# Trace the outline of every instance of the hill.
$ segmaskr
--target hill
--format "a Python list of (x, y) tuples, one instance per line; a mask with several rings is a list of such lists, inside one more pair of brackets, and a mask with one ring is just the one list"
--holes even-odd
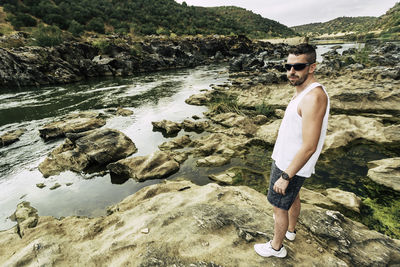
[[(296, 35), (293, 31), (287, 27), (274, 21), (266, 19), (249, 11), (237, 8), (208, 8), (189, 6), (184, 2), (180, 4), (172, 0), (63, 0), (29, 0), (23, 1), (11, 0), (0, 1), (8, 15), (8, 19), (16, 30), (26, 27), (36, 27), (40, 22), (56, 26), (63, 30), (67, 30), (77, 36), (81, 35), (85, 31), (90, 31), (98, 33), (132, 33), (137, 35), (164, 34), (190, 35), (199, 34), (245, 34), (251, 37), (272, 37), (276, 36), (283, 37)], [(234, 15), (241, 13), (239, 18)], [(246, 18), (245, 23), (241, 18)]]
[(379, 36), (386, 38), (394, 38), (399, 37), (400, 31), (400, 2), (398, 2), (382, 16), (378, 17), (341, 17), (322, 23), (313, 23), (291, 27), (295, 32), (302, 35), (315, 36), (326, 34), (349, 33), (354, 33), (358, 35), (364, 35), (371, 31), (380, 32)]
[(314, 23), (297, 26), (291, 27), (294, 31), (300, 34), (305, 35), (312, 35), (333, 34), (347, 32), (353, 32), (360, 33), (367, 32), (374, 29), (377, 19), (376, 17), (341, 17), (322, 23)]
[(245, 30), (245, 31), (250, 33), (250, 35), (259, 38), (264, 38), (266, 33), (272, 37), (278, 37), (295, 36), (294, 31), (286, 26), (276, 21), (264, 18), (260, 15), (254, 13), (243, 8), (232, 6), (223, 6), (219, 7), (208, 8), (217, 14), (222, 17), (227, 18), (240, 24)]
[(388, 10), (385, 14), (380, 17), (379, 18), (376, 23), (376, 29), (382, 30), (384, 35), (385, 34), (391, 34), (395, 33), (399, 34), (400, 32), (400, 2), (399, 2), (395, 4), (395, 6)]

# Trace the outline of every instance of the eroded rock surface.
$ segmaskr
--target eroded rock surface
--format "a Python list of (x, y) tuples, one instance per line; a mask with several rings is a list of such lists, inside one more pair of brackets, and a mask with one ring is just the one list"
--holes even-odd
[(77, 133), (92, 130), (103, 126), (107, 123), (101, 116), (101, 114), (94, 112), (83, 112), (79, 113), (74, 113), (67, 115), (64, 119), (50, 123), (46, 125), (39, 129), (40, 135), (43, 139), (48, 140), (50, 139), (64, 136), (68, 133)]
[(26, 129), (16, 129), (18, 130), (10, 131), (0, 136), (0, 147), (7, 146), (12, 144), (18, 141), (20, 136), (22, 136), (26, 131)]
[(359, 213), (360, 211), (361, 200), (358, 196), (351, 192), (347, 192), (336, 188), (328, 188), (327, 190), (326, 188), (327, 197), (332, 201), (336, 203), (340, 204), (349, 209), (355, 211)]
[(111, 172), (119, 175), (123, 175), (128, 176), (139, 181), (144, 181), (150, 179), (157, 179), (164, 178), (178, 171), (180, 166), (177, 160), (174, 159), (174, 155), (166, 152), (158, 151), (146, 156), (139, 156), (120, 160), (117, 162), (109, 164), (107, 167)]
[(397, 191), (400, 191), (400, 156), (395, 158), (391, 158), (373, 161), (369, 162), (369, 166), (372, 166), (368, 171), (368, 177), (377, 183), (384, 185)]
[(56, 262), (60, 265), (73, 265), (142, 266), (230, 266), (311, 266), (315, 265), (332, 266), (382, 266), (400, 264), (400, 241), (391, 239), (344, 217), (339, 213), (304, 204), (295, 242), (283, 241), (289, 253), (286, 259), (264, 258), (255, 255), (253, 244), (268, 241), (273, 235), (272, 207), (263, 195), (247, 187), (223, 187), (213, 184), (198, 186), (186, 181), (170, 181), (163, 183), (146, 187), (109, 209), (109, 215), (97, 218), (86, 218), (68, 217), (59, 220), (51, 217), (39, 217), (36, 227), (27, 229), (22, 240), (13, 229), (0, 232), (0, 262), (6, 266), (35, 264), (44, 265)]
[(113, 129), (99, 129), (76, 134), (67, 134), (67, 138), (65, 142), (50, 153), (50, 154), (39, 166), (39, 171), (46, 177), (58, 174), (63, 171), (70, 170), (78, 172), (83, 171), (85, 168), (93, 166), (100, 166), (117, 161), (130, 155), (137, 151), (135, 144), (125, 134)]
[(163, 121), (156, 122), (152, 122), (153, 128), (154, 130), (163, 132), (164, 133), (167, 135), (176, 135), (182, 128), (181, 124), (176, 122), (165, 120), (161, 120)]

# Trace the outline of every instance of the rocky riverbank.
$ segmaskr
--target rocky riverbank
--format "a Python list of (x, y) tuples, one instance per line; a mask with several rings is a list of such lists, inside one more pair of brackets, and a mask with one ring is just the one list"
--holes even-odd
[[(167, 181), (161, 184), (149, 186), (108, 209), (108, 216), (96, 218), (69, 217), (58, 219), (36, 215), (37, 211), (26, 203), (19, 205), (14, 215), (18, 225), (11, 230), (0, 232), (0, 262), (6, 265), (60, 265), (201, 266), (262, 266), (268, 264), (279, 266), (323, 264), (327, 266), (395, 266), (400, 264), (400, 241), (369, 229), (354, 219), (364, 216), (365, 208), (381, 215), (376, 209), (392, 212), (382, 217), (371, 215), (373, 222), (387, 230), (390, 235), (398, 238), (398, 206), (395, 201), (387, 209), (373, 199), (335, 188), (309, 190), (302, 188), (303, 208), (298, 229), (298, 237), (294, 243), (285, 241), (290, 255), (285, 259), (264, 259), (255, 255), (252, 244), (267, 240), (273, 236), (272, 209), (264, 195), (269, 175), (269, 152), (275, 140), (283, 111), (294, 89), (284, 83), (285, 75), (279, 63), (284, 57), (285, 45), (279, 45), (275, 52), (261, 51), (239, 56), (231, 60), (231, 79), (229, 84), (219, 86), (189, 98), (186, 103), (197, 105), (208, 105), (209, 109), (204, 120), (167, 121), (153, 122), (154, 130), (160, 130), (171, 139), (159, 146), (160, 151), (146, 156), (135, 156), (134, 144), (123, 138), (112, 138), (114, 131), (101, 128), (81, 133), (86, 128), (78, 123), (75, 131), (67, 121), (87, 118), (85, 113), (42, 128), (66, 137), (65, 143), (53, 151), (45, 161), (50, 170), (60, 162), (64, 164), (56, 172), (65, 170), (86, 171), (92, 167), (141, 181), (168, 177), (179, 170), (183, 164), (193, 164), (192, 168), (215, 168), (215, 173), (209, 177), (221, 185), (211, 183), (205, 186), (198, 186), (184, 180)], [(398, 155), (400, 125), (398, 103), (400, 95), (400, 81), (395, 76), (375, 75), (371, 78), (359, 78), (356, 72), (342, 68), (331, 70), (327, 76), (323, 69), (336, 60), (345, 61), (346, 54), (329, 58), (320, 66), (318, 79), (326, 86), (331, 98), (332, 109), (326, 142), (320, 164), (327, 165), (339, 157), (356, 142), (369, 142), (389, 149), (392, 159), (370, 162), (368, 176), (386, 187), (384, 192), (395, 195), (398, 187)], [(371, 51), (386, 51), (383, 47), (396, 52), (397, 46), (378, 44), (371, 47)], [(122, 157), (130, 156), (119, 161), (121, 139), (131, 145)], [(375, 73), (377, 66), (362, 65), (364, 70)], [(104, 119), (104, 116), (92, 115), (93, 120)], [(234, 165), (221, 171), (220, 166)], [(107, 153), (113, 147), (113, 156)], [(391, 67), (398, 69), (398, 63)], [(194, 131), (202, 134), (192, 135)], [(377, 187), (371, 180), (370, 185)], [(358, 58), (353, 55), (356, 64)], [(182, 131), (186, 132), (176, 137)]]
[(115, 76), (126, 76), (136, 73), (190, 67), (208, 63), (222, 61), (241, 54), (247, 54), (257, 51), (266, 51), (270, 54), (276, 53), (276, 46), (263, 42), (255, 43), (243, 36), (226, 37), (220, 36), (168, 38), (157, 37), (138, 40), (123, 36), (102, 38), (92, 38), (85, 42), (69, 41), (55, 47), (36, 47), (28, 46), (16, 48), (0, 48), (0, 87), (12, 87), (70, 83), (90, 77)]

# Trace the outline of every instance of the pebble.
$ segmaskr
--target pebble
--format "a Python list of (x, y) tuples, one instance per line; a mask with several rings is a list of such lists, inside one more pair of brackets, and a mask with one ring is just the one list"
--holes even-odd
[(50, 190), (54, 190), (61, 186), (59, 183), (54, 184), (51, 188), (50, 186)]
[(320, 253), (324, 253), (322, 252), (324, 251), (322, 247), (318, 247), (317, 249)]
[(202, 246), (205, 247), (209, 246), (209, 242), (205, 241), (207, 242), (202, 242)]
[(307, 244), (311, 244), (311, 240), (309, 239), (307, 239), (306, 242)]
[(47, 186), (43, 183), (39, 183), (35, 185), (37, 186), (37, 187), (41, 189)]
[(146, 234), (150, 233), (149, 232), (149, 228), (145, 228), (141, 230), (141, 233)]

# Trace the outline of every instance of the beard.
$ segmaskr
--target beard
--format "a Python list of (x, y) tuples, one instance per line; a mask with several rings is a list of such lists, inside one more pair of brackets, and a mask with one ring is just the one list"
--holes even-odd
[(304, 83), (304, 82), (308, 77), (308, 73), (303, 76), (292, 75), (288, 75), (288, 78), (293, 77), (297, 77), (297, 80), (289, 80), (290, 84), (293, 86), (298, 86)]

